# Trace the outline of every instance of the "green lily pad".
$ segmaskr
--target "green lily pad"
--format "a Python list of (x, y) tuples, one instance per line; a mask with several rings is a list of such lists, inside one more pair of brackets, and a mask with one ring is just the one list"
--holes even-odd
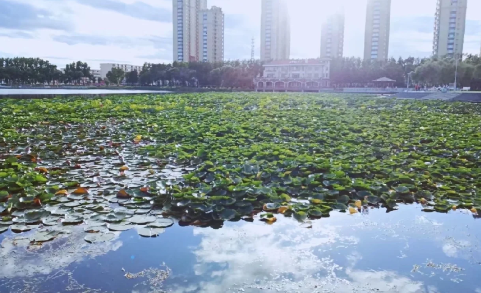
[(146, 227), (151, 228), (166, 228), (171, 226), (175, 223), (174, 222), (172, 219), (164, 218), (156, 218), (158, 219), (154, 222), (147, 225)]
[(117, 236), (113, 233), (93, 233), (86, 235), (84, 238), (85, 241), (89, 243), (96, 243), (107, 242), (112, 240)]
[(114, 231), (126, 231), (131, 229), (135, 227), (134, 225), (130, 225), (114, 224), (109, 224), (108, 227), (109, 230)]
[(52, 231), (37, 231), (34, 235), (30, 237), (30, 240), (33, 242), (47, 242), (52, 240), (56, 238), (60, 233), (60, 232), (54, 230)]
[(84, 220), (82, 217), (76, 216), (68, 216), (64, 219), (62, 220), (62, 224), (65, 225), (76, 225), (81, 224), (85, 221)]
[(33, 228), (31, 226), (21, 225), (11, 225), (10, 228), (12, 232), (16, 233), (20, 233), (28, 231), (29, 231)]
[(298, 212), (296, 212), (293, 214), (295, 219), (300, 222), (302, 222), (306, 220), (308, 215), (306, 212), (300, 211)]
[(106, 229), (105, 223), (93, 223), (95, 224), (90, 224), (86, 227), (84, 228), (84, 232), (89, 233), (99, 233), (105, 231), (105, 227)]
[(319, 209), (311, 209), (308, 211), (308, 215), (315, 218), (320, 218), (323, 214), (323, 212)]
[(156, 237), (160, 234), (166, 231), (162, 228), (153, 228), (143, 227), (145, 228), (140, 228), (137, 230), (139, 235), (143, 237)]
[(5, 232), (8, 231), (9, 226), (0, 226), (0, 234)]
[(236, 216), (236, 211), (232, 209), (224, 209), (219, 213), (218, 214), (220, 219), (225, 220), (231, 220), (235, 218)]
[(266, 203), (263, 208), (266, 211), (277, 211), (281, 206), (281, 204), (279, 203)]
[(60, 217), (50, 216), (47, 217), (42, 219), (42, 224), (46, 226), (53, 226), (57, 225), (61, 222)]
[(128, 222), (135, 224), (146, 224), (154, 222), (157, 218), (154, 216), (146, 216), (136, 215), (131, 218), (127, 219)]
[(41, 219), (50, 215), (50, 212), (43, 210), (34, 210), (32, 211), (26, 211), (24, 215), (25, 221), (27, 223), (35, 223), (40, 222)]
[(400, 186), (395, 189), (397, 193), (404, 194), (409, 193), (409, 191), (410, 191), (408, 187), (404, 186)]

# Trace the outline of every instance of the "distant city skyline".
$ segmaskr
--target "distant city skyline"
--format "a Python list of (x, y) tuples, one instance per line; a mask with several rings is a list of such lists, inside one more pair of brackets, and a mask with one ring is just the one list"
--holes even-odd
[[(92, 68), (99, 68), (99, 63), (114, 63), (143, 64), (143, 62), (171, 62), (173, 58), (172, 0), (1, 0), (0, 8), (0, 56), (5, 57), (23, 56), (44, 58), (62, 67), (67, 63), (79, 60), (88, 62)], [(433, 27), (436, 8), (436, 0), (392, 0), (389, 57), (430, 57), (433, 51)], [(228, 0), (209, 0), (209, 7), (214, 6), (221, 7), (225, 15), (225, 60), (250, 59), (251, 47), (251, 38), (254, 37), (256, 46), (255, 57), (260, 59), (261, 0), (232, 1)], [(330, 0), (287, 0), (290, 17), (291, 31), (290, 58), (319, 58), (322, 22), (333, 8)], [(337, 0), (335, 5), (344, 4), (345, 16), (344, 56), (362, 57), (364, 52), (364, 36), (367, 0)], [(481, 46), (481, 1), (469, 0), (468, 4), (463, 53), (479, 54)]]

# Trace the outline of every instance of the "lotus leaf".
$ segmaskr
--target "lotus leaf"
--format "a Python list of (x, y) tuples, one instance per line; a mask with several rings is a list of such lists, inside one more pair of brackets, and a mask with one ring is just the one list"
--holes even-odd
[(82, 217), (73, 215), (68, 215), (70, 216), (66, 216), (65, 219), (62, 220), (62, 224), (65, 225), (77, 225), (83, 223), (84, 219)]
[(19, 233), (29, 231), (34, 227), (23, 225), (11, 225), (10, 227), (11, 231), (15, 233)]
[(136, 215), (126, 220), (129, 222), (135, 224), (146, 224), (151, 223), (157, 220), (155, 216), (144, 216)]
[(134, 225), (130, 225), (114, 224), (110, 224), (107, 226), (109, 230), (114, 231), (126, 231), (131, 229), (135, 227)]
[(307, 213), (303, 211), (299, 211), (294, 213), (294, 217), (297, 221), (302, 222), (306, 220), (308, 214)]
[(89, 243), (96, 243), (107, 242), (112, 240), (117, 236), (113, 233), (93, 233), (86, 235), (84, 238), (85, 241)]
[(52, 240), (56, 238), (60, 233), (61, 232), (53, 230), (51, 231), (37, 231), (34, 235), (30, 237), (30, 240), (33, 242), (47, 242)]
[(236, 216), (236, 211), (232, 209), (222, 209), (218, 214), (219, 218), (223, 220), (231, 220), (235, 218)]
[(0, 226), (0, 234), (5, 232), (8, 231), (9, 226)]
[(172, 219), (164, 218), (159, 218), (154, 222), (149, 224), (145, 227), (152, 228), (166, 228), (171, 226), (175, 223), (174, 222)]
[(165, 229), (161, 228), (153, 228), (143, 227), (145, 228), (140, 228), (137, 230), (139, 235), (143, 237), (157, 237), (157, 236), (165, 231)]
[(265, 211), (274, 211), (278, 210), (281, 206), (281, 204), (277, 203), (266, 203), (268, 204), (264, 204), (263, 209)]
[[(0, 213), (10, 218), (1, 225), (11, 225), (11, 217), (18, 223), (41, 223), (58, 226), (58, 219), (66, 215), (103, 221), (123, 222), (126, 216), (143, 216), (165, 214), (194, 225), (217, 225), (220, 221), (252, 216), (261, 210), (313, 217), (320, 214), (325, 218), (333, 208), (343, 211), (368, 205), (393, 210), (401, 203), (421, 202), (425, 211), (445, 212), (449, 210), (479, 208), (481, 204), (479, 190), (481, 174), (479, 165), (481, 105), (438, 101), (381, 99), (365, 96), (278, 94), (272, 95), (224, 93), (157, 96), (152, 95), (118, 96), (114, 104), (101, 97), (96, 106), (82, 98), (57, 98), (46, 100), (0, 100), (0, 108), (12, 115), (0, 117), (0, 133), (14, 133), (11, 129), (22, 129), (22, 134), (15, 133), (15, 140), (8, 136), (0, 144), (0, 154), (19, 153), (18, 157), (8, 156), (0, 161)], [(109, 203), (119, 204), (124, 210), (112, 211)], [(36, 211), (49, 211), (51, 215), (36, 216)], [(49, 124), (38, 123), (40, 118)], [(161, 111), (166, 115), (152, 115)], [(27, 145), (30, 153), (24, 154)], [(116, 113), (115, 121), (110, 119)]]

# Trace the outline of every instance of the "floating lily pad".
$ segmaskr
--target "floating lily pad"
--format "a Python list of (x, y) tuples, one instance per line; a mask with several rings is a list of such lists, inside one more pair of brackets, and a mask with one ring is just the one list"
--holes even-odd
[(150, 209), (136, 209), (135, 212), (135, 214), (140, 215), (148, 214), (150, 211)]
[(60, 217), (50, 216), (49, 217), (43, 218), (42, 221), (43, 225), (48, 226), (54, 226), (59, 224), (61, 219)]
[(162, 228), (153, 228), (143, 227), (145, 228), (140, 228), (137, 230), (139, 235), (143, 237), (156, 237), (160, 234), (166, 231)]
[(124, 189), (120, 190), (117, 194), (117, 198), (122, 199), (129, 199), (133, 196), (131, 195)]
[(9, 226), (0, 226), (0, 234), (5, 232), (8, 231)]
[(60, 233), (61, 232), (57, 231), (53, 230), (54, 231), (37, 231), (34, 235), (30, 237), (30, 240), (33, 242), (47, 242), (52, 240), (56, 238)]
[(66, 214), (70, 213), (71, 210), (66, 208), (56, 208), (58, 209), (53, 209), (51, 212), (52, 215), (58, 216), (62, 216)]
[(50, 213), (48, 211), (42, 210), (36, 210), (32, 211), (26, 211), (24, 215), (24, 217), (26, 221), (26, 223), (35, 223), (40, 222), (40, 221), (43, 217), (47, 217)]
[(281, 206), (281, 204), (279, 203), (267, 203), (266, 205), (265, 203), (263, 207), (264, 211), (274, 211), (278, 210)]
[(62, 220), (62, 224), (65, 225), (77, 225), (83, 223), (84, 219), (82, 217), (76, 216), (67, 216), (66, 218)]
[(104, 217), (103, 216), (103, 220), (110, 223), (114, 223), (123, 221), (125, 218), (129, 217), (128, 215), (124, 214), (118, 214), (114, 213), (116, 214), (109, 214)]
[(128, 222), (135, 224), (146, 224), (154, 222), (157, 218), (154, 216), (146, 216), (136, 215), (131, 218), (127, 219)]
[(156, 218), (158, 219), (154, 222), (147, 225), (146, 227), (151, 228), (166, 228), (171, 226), (175, 223), (174, 222), (172, 219), (164, 218)]
[(107, 242), (112, 240), (117, 236), (113, 233), (93, 233), (86, 235), (84, 238), (85, 241), (89, 243), (96, 243)]
[(31, 226), (21, 225), (11, 225), (10, 227), (11, 231), (15, 233), (19, 233), (29, 231), (33, 228)]
[(89, 192), (87, 188), (81, 187), (79, 188), (78, 188), (72, 192), (72, 194), (79, 195), (85, 195), (89, 194)]
[(218, 213), (220, 219), (225, 220), (231, 220), (235, 218), (236, 216), (236, 211), (232, 209), (223, 209), (222, 211)]
[(135, 227), (134, 225), (130, 225), (114, 224), (109, 224), (108, 227), (109, 230), (114, 231), (126, 231), (131, 229)]
[(299, 212), (295, 212), (294, 214), (294, 218), (300, 222), (302, 222), (306, 220), (308, 215), (306, 212), (300, 211)]
[(99, 233), (104, 231), (106, 227), (107, 226), (103, 223), (92, 223), (94, 224), (89, 224), (88, 226), (84, 228), (84, 232), (89, 233)]
[(76, 201), (71, 202), (65, 203), (64, 202), (63, 206), (68, 208), (77, 207), (81, 205), (80, 202)]
[(308, 215), (311, 217), (315, 218), (319, 218), (321, 217), (323, 213), (322, 210), (318, 209), (311, 209), (308, 211)]

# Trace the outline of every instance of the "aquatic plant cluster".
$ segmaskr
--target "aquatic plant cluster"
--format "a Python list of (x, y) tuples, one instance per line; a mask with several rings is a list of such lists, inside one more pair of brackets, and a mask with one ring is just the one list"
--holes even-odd
[[(32, 225), (61, 226), (86, 223), (87, 242), (107, 241), (114, 237), (109, 231), (123, 231), (137, 226), (141, 236), (157, 236), (176, 219), (182, 225), (215, 226), (226, 220), (251, 219), (258, 213), (263, 221), (274, 223), (278, 215), (292, 216), (300, 221), (310, 218), (328, 217), (332, 210), (354, 213), (370, 207), (382, 207), (393, 211), (401, 203), (421, 203), (425, 212), (443, 212), (463, 208), (475, 213), (481, 208), (480, 178), (481, 130), (481, 105), (438, 101), (419, 101), (363, 96), (304, 94), (208, 93), (190, 94), (115, 96), (94, 99), (74, 98), (31, 100), (0, 100), (0, 229), (18, 232), (30, 230)], [(40, 240), (50, 239), (63, 230), (48, 230), (37, 236)]]

